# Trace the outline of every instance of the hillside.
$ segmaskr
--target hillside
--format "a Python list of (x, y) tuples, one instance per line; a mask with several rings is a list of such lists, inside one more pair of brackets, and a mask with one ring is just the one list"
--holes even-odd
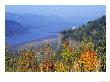
[(5, 27), (6, 31), (5, 29), (5, 35), (8, 36), (16, 36), (24, 34), (29, 33), (29, 29), (25, 28), (23, 25), (18, 22), (11, 20), (5, 20)]
[(103, 17), (87, 22), (86, 24), (79, 27), (78, 28), (66, 29), (65, 30), (58, 33), (58, 39), (52, 41), (51, 39), (45, 40), (41, 42), (39, 41), (35, 41), (24, 43), (25, 46), (24, 47), (22, 43), (20, 47), (19, 45), (19, 50), (18, 50), (14, 53), (13, 54), (9, 46), (6, 45), (5, 53), (5, 71), (25, 72), (98, 72), (106, 72), (106, 16), (103, 16)]
[[(63, 37), (61, 38), (62, 44), (65, 40), (69, 40), (71, 42), (72, 40), (72, 43), (70, 43), (71, 46), (74, 42), (74, 40), (80, 42), (82, 43), (80, 44), (84, 47), (83, 48), (87, 47), (88, 49), (88, 45), (90, 45), (89, 48), (91, 48), (92, 46), (93, 50), (95, 50), (97, 52), (97, 56), (102, 59), (103, 66), (102, 70), (104, 71), (106, 70), (105, 65), (106, 67), (106, 16), (102, 16), (102, 17), (95, 20), (90, 21), (83, 25), (77, 28), (73, 29), (65, 30), (61, 32), (60, 32)], [(78, 45), (80, 49), (82, 48)]]
[[(5, 18), (6, 22), (9, 21), (14, 22), (14, 25), (12, 22), (11, 26), (12, 24), (13, 28), (16, 28), (16, 31), (15, 29), (16, 35), (19, 35), (21, 30), (21, 35), (23, 31), (28, 31), (32, 29), (39, 29), (37, 30), (42, 29), (46, 29), (50, 28), (48, 29), (53, 29), (53, 27), (55, 31), (52, 31), (53, 32), (57, 32), (62, 31), (62, 30), (73, 26), (77, 26), (81, 25), (89, 20), (93, 19), (96, 17), (90, 18), (92, 17), (74, 17), (76, 16), (68, 17), (60, 17), (56, 15), (48, 15), (50, 16), (42, 15), (28, 13), (24, 14), (19, 14), (8, 12), (5, 13)], [(10, 25), (9, 23), (5, 23), (6, 25), (6, 31), (7, 29), (6, 34), (7, 36), (8, 34), (10, 35), (13, 36), (15, 35), (15, 33), (13, 34), (14, 29), (10, 28)], [(8, 29), (9, 30), (10, 30), (10, 33), (11, 34), (9, 34)], [(19, 32), (19, 34), (17, 31), (18, 28)], [(15, 26), (15, 24), (16, 24), (18, 25)], [(9, 25), (9, 29), (8, 27)], [(51, 30), (49, 31), (51, 32)], [(12, 35), (11, 33), (12, 31)]]
[(77, 28), (73, 29), (65, 30), (60, 33), (63, 35), (62, 39), (69, 39), (70, 38), (80, 42), (82, 41), (85, 36), (87, 39), (91, 39), (95, 45), (96, 48), (100, 46), (98, 45), (103, 46), (107, 45), (106, 44), (106, 18), (107, 17), (103, 16), (102, 17), (92, 21), (87, 22), (87, 24), (85, 24)]

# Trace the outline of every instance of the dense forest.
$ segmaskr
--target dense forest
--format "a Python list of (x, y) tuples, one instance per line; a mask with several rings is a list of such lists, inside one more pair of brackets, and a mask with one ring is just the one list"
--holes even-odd
[(106, 72), (106, 16), (102, 16), (102, 17), (95, 20), (90, 21), (83, 25), (73, 29), (67, 29), (63, 31), (58, 33), (58, 39), (56, 43), (52, 43), (54, 42), (50, 39), (47, 41), (43, 43), (39, 44), (40, 45), (35, 47), (33, 46), (31, 47), (18, 50), (14, 53), (13, 52), (10, 45), (6, 45), (5, 50), (5, 71), (8, 72), (98, 72)]

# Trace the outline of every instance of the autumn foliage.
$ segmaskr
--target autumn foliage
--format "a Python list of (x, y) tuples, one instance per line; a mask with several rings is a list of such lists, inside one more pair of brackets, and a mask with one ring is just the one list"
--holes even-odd
[[(46, 41), (41, 41), (37, 43), (37, 40), (36, 43), (39, 44), (31, 47), (22, 48), (13, 53), (10, 47), (8, 46), (6, 46), (5, 53), (5, 71), (12, 72), (97, 72), (95, 71), (102, 72), (106, 72), (106, 20), (104, 15), (103, 17), (98, 19), (94, 21), (91, 21), (84, 25), (80, 27), (73, 30), (65, 30), (59, 33), (61, 35), (55, 42), (50, 40)], [(60, 41), (59, 39), (60, 37)], [(76, 44), (75, 42), (76, 40)]]
[(81, 71), (84, 72), (82, 71), (89, 72), (96, 71), (97, 62), (97, 58), (96, 53), (97, 52), (93, 51), (87, 50), (89, 51), (84, 51), (80, 56), (80, 57), (75, 66), (76, 66), (75, 69), (77, 71)]
[[(62, 47), (59, 53), (59, 55), (57, 58), (57, 54), (51, 49), (51, 43), (49, 40), (45, 45), (44, 47), (43, 45), (42, 52), (43, 50), (43, 55), (42, 59), (38, 62), (38, 53), (37, 55), (38, 50), (34, 49), (27, 50), (25, 49), (21, 51), (19, 51), (19, 55), (16, 60), (16, 58), (11, 58), (8, 64), (10, 65), (8, 66), (12, 65), (12, 67), (10, 67), (10, 71), (25, 72), (91, 72), (100, 71), (101, 67), (101, 58), (98, 57), (96, 51), (90, 46), (92, 46), (94, 45), (90, 42), (86, 42), (86, 45), (84, 40), (83, 43), (82, 41), (81, 47), (79, 51), (77, 49), (75, 50), (74, 48), (70, 47), (69, 42), (68, 40), (65, 40), (62, 45)], [(59, 56), (60, 58), (59, 60), (58, 58)], [(13, 67), (12, 63), (14, 64), (14, 65)], [(11, 61), (12, 60), (13, 60), (15, 61)], [(77, 52), (77, 56), (76, 54)], [(16, 63), (14, 63), (12, 62), (14, 62)], [(8, 67), (7, 69), (9, 69)]]

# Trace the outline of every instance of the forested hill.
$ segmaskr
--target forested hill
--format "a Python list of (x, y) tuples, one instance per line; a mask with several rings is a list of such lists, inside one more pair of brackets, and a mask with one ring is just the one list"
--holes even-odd
[(41, 44), (37, 42), (40, 46), (30, 48), (26, 47), (25, 49), (21, 49), (12, 55), (13, 54), (10, 49), (10, 47), (6, 46), (5, 51), (5, 70), (9, 72), (9, 71), (18, 72), (106, 72), (106, 17), (104, 16), (102, 17), (92, 21), (90, 21), (86, 24), (77, 28), (73, 29), (65, 30), (58, 34), (58, 48), (55, 47), (57, 46), (52, 46), (57, 44), (53, 44), (52, 41), (49, 40), (42, 43)]
[(84, 35), (86, 35), (86, 37), (90, 38), (90, 37), (95, 40), (97, 40), (103, 37), (105, 37), (106, 33), (106, 16), (102, 16), (102, 17), (92, 21), (87, 22), (87, 24), (85, 24), (77, 28), (73, 29), (65, 30), (61, 32), (64, 36), (64, 38), (70, 38), (70, 36), (73, 40), (74, 39), (78, 41), (82, 41), (83, 34)]
[(98, 45), (105, 46), (106, 42), (106, 16), (102, 16), (102, 17), (92, 21), (87, 22), (87, 24), (85, 24), (77, 28), (73, 29), (65, 30), (60, 33), (63, 34), (64, 37), (62, 38), (65, 39), (70, 38), (80, 42), (83, 40), (83, 37), (87, 37), (85, 38), (90, 39), (95, 43), (95, 46), (100, 46)]

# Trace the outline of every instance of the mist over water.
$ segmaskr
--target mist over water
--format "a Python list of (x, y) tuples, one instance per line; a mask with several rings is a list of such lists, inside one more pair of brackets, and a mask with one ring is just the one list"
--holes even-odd
[(23, 43), (29, 41), (36, 40), (38, 40), (47, 39), (45, 38), (50, 39), (57, 39), (57, 36), (58, 32), (65, 30), (63, 29), (68, 29), (72, 27), (67, 28), (69, 27), (63, 27), (61, 28), (57, 27), (55, 28), (49, 27), (45, 28), (33, 29), (32, 30), (31, 28), (30, 33), (26, 34), (24, 34), (17, 36), (10, 37), (6, 37), (6, 42), (11, 45), (13, 45)]
[[(51, 38), (51, 39), (56, 38), (57, 40), (57, 33), (66, 29), (70, 29), (75, 26), (77, 27), (81, 25), (86, 23), (86, 22), (90, 20), (95, 19), (105, 14), (106, 7), (105, 6), (97, 5), (92, 6), (86, 5), (79, 5), (75, 6), (69, 5), (66, 6), (62, 5), (57, 5), (51, 6), (53, 5), (48, 6), (44, 5), (39, 6), (33, 5), (34, 6), (30, 5), (6, 5), (5, 9), (6, 13), (9, 12), (8, 14), (5, 18), (10, 20), (14, 20), (15, 21), (20, 22), (21, 26), (24, 23), (30, 23), (30, 27), (31, 25), (32, 27), (29, 28), (30, 32), (29, 33), (25, 33), (20, 35), (12, 36), (6, 36), (5, 38), (5, 42), (11, 45), (13, 45), (23, 43), (29, 41), (35, 40), (39, 40)], [(38, 27), (34, 29), (33, 28), (32, 29), (33, 25), (38, 25), (36, 24), (40, 25)], [(28, 27), (25, 26), (27, 30)], [(24, 16), (25, 20), (23, 18)], [(36, 19), (35, 17), (36, 15)], [(67, 22), (67, 26), (66, 24)], [(10, 13), (12, 14), (9, 14)], [(50, 22), (47, 22), (48, 21)]]

